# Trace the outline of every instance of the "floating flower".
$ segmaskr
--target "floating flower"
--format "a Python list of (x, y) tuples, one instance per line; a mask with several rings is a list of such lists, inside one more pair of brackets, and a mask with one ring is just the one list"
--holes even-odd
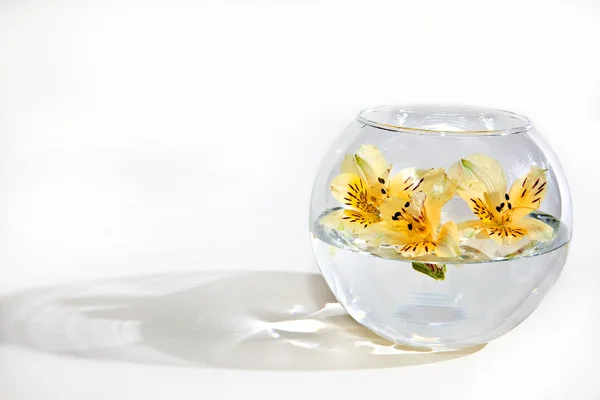
[(443, 175), (443, 169), (435, 169), (425, 170), (410, 168), (401, 171), (390, 180), (389, 175), (392, 166), (388, 164), (378, 148), (372, 145), (362, 145), (354, 155), (346, 155), (341, 164), (340, 173), (331, 183), (331, 192), (334, 198), (350, 208), (330, 213), (321, 220), (322, 224), (341, 230), (348, 230), (356, 234), (362, 234), (372, 225), (381, 222), (381, 205), (390, 197), (405, 199), (412, 193), (432, 188), (438, 178)]
[(354, 155), (346, 155), (341, 165), (340, 173), (331, 183), (331, 192), (334, 198), (349, 208), (332, 213), (322, 219), (321, 223), (338, 228), (347, 229), (355, 233), (361, 233), (372, 224), (380, 221), (379, 208), (383, 201), (388, 196), (389, 184), (388, 179), (391, 167), (387, 162), (377, 147), (370, 145), (362, 145)]
[(443, 171), (434, 175), (437, 179), (432, 179), (427, 191), (411, 192), (402, 197), (391, 196), (381, 204), (381, 212), (382, 222), (373, 228), (372, 233), (375, 242), (379, 244), (384, 243), (396, 246), (398, 252), (405, 257), (418, 257), (433, 254), (441, 258), (455, 257), (460, 253), (458, 232), (456, 224), (451, 221), (447, 222), (440, 228), (442, 206), (454, 196), (456, 185), (446, 175)]
[(460, 231), (470, 228), (478, 235), (491, 238), (502, 244), (510, 244), (514, 241), (527, 237), (532, 240), (544, 241), (553, 237), (553, 230), (550, 226), (539, 220), (528, 216), (532, 211), (538, 209), (547, 191), (547, 184), (546, 171), (538, 166), (532, 166), (529, 172), (513, 183), (510, 192), (506, 192), (507, 186), (504, 172), (501, 166), (495, 159), (479, 154), (472, 154), (453, 165), (448, 173), (457, 183), (457, 192), (467, 203), (471, 209), (479, 219), (464, 222), (457, 225)]

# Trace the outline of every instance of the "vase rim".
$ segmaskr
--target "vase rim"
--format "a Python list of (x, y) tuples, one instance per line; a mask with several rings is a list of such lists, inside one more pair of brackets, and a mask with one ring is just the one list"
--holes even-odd
[(385, 105), (363, 109), (358, 115), (357, 120), (362, 123), (380, 129), (392, 131), (416, 134), (446, 136), (501, 136), (527, 132), (532, 126), (531, 121), (525, 116), (509, 111), (480, 107), (461, 105)]

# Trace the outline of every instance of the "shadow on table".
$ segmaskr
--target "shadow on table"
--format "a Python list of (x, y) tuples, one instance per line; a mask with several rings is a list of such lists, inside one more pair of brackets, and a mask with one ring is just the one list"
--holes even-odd
[(14, 344), (49, 352), (96, 359), (116, 360), (140, 363), (184, 365), (257, 370), (339, 370), (399, 367), (431, 363), (462, 357), (478, 351), (485, 346), (455, 351), (438, 352), (400, 347), (380, 338), (350, 318), (337, 302), (320, 276), (312, 274), (273, 272), (191, 272), (153, 275), (36, 289), (4, 299), (0, 305), (0, 342)]

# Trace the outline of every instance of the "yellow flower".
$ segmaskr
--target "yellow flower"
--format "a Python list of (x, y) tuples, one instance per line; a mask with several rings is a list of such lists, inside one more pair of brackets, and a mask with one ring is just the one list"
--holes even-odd
[(347, 229), (354, 233), (361, 233), (372, 224), (380, 221), (379, 212), (379, 206), (388, 195), (389, 184), (388, 179), (391, 167), (387, 163), (380, 151), (374, 145), (362, 145), (354, 155), (346, 155), (341, 165), (340, 173), (331, 183), (331, 192), (334, 198), (351, 209), (339, 210), (324, 217), (320, 223), (337, 228)]
[(458, 232), (456, 224), (452, 221), (446, 222), (439, 230), (442, 206), (454, 196), (456, 185), (446, 175), (443, 171), (436, 170), (436, 174), (430, 173), (436, 179), (431, 179), (426, 191), (422, 191), (406, 193), (386, 199), (381, 206), (381, 212), (382, 222), (373, 227), (371, 234), (377, 244), (385, 243), (396, 246), (399, 253), (406, 257), (418, 257), (431, 254), (444, 258), (455, 257), (460, 253)]
[(381, 205), (391, 196), (405, 198), (411, 193), (431, 188), (437, 178), (443, 173), (443, 169), (422, 170), (411, 168), (403, 170), (391, 179), (389, 177), (391, 168), (377, 147), (367, 144), (360, 147), (354, 155), (346, 155), (341, 164), (340, 173), (331, 183), (331, 192), (334, 198), (349, 208), (331, 213), (321, 219), (321, 224), (340, 230), (347, 230), (356, 234), (364, 234), (370, 226), (381, 221)]
[(501, 166), (495, 159), (479, 154), (472, 154), (453, 165), (448, 173), (457, 183), (457, 192), (467, 203), (471, 209), (479, 219), (464, 222), (457, 225), (460, 231), (470, 228), (474, 230), (478, 235), (491, 238), (502, 244), (510, 244), (515, 240), (520, 240), (526, 237), (532, 240), (544, 241), (550, 239), (553, 235), (553, 230), (548, 224), (527, 215), (539, 207), (544, 198), (547, 191), (547, 184), (546, 171), (538, 166), (532, 166), (529, 172), (516, 181), (508, 193), (504, 172)]

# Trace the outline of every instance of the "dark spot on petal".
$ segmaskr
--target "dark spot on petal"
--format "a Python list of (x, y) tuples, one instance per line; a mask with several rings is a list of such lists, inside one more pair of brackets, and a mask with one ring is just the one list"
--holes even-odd
[(508, 200), (510, 199), (508, 194), (505, 194), (505, 200), (509, 201)]
[(385, 189), (383, 188), (381, 188), (381, 193), (385, 195), (387, 193)]
[(508, 203), (508, 208), (509, 210), (513, 208), (512, 207), (511, 203)]
[(410, 206), (410, 202), (406, 202), (405, 205), (406, 209), (407, 208)]
[(424, 180), (424, 178), (421, 178), (421, 179), (418, 184), (414, 187), (413, 191), (415, 191), (420, 185)]
[(385, 180), (384, 179), (380, 177), (379, 179), (378, 177), (378, 180), (381, 184), (385, 184)]
[(412, 224), (408, 224), (408, 229), (411, 230), (412, 230), (413, 227)]

